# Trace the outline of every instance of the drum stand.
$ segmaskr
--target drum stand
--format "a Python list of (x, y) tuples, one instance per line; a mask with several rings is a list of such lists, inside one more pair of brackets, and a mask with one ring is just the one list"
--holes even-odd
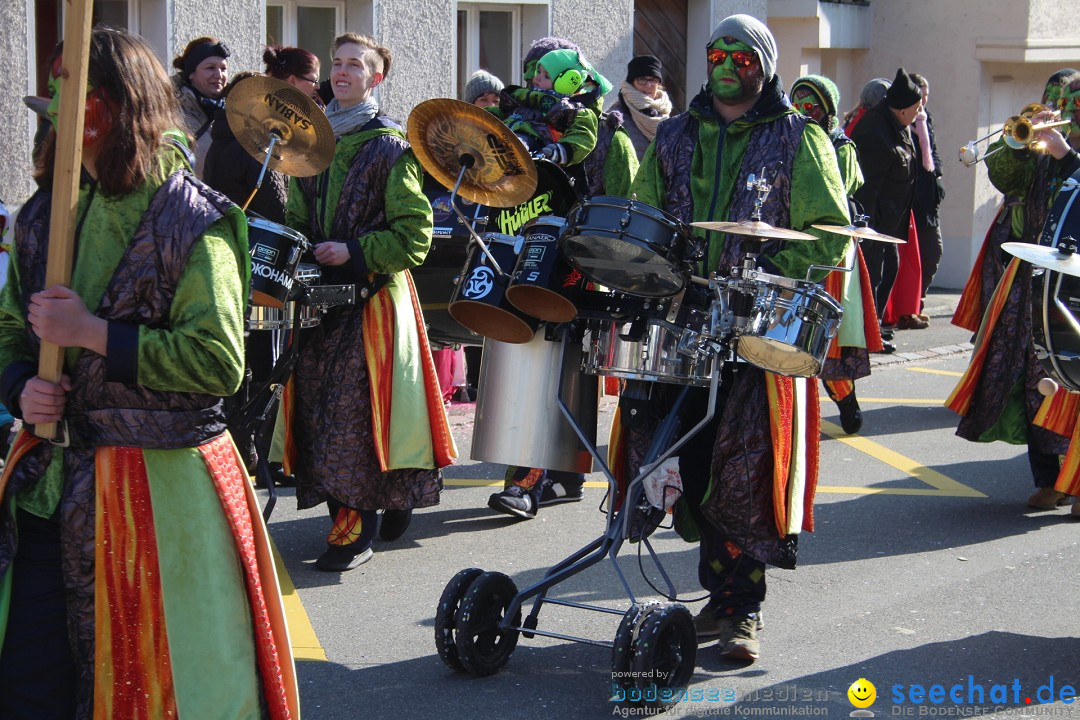
[[(620, 509), (617, 480), (562, 398), (562, 378), (556, 395), (560, 411), (607, 478), (609, 508), (603, 534), (549, 569), (542, 580), (520, 591), (506, 574), (471, 568), (460, 571), (450, 580), (440, 599), (435, 620), (437, 653), (453, 669), (482, 676), (496, 673), (508, 661), (520, 634), (529, 639), (535, 635), (613, 648), (613, 680), (616, 698), (670, 705), (677, 701), (694, 671), (697, 646), (693, 617), (683, 604), (639, 603), (616, 557), (626, 539), (637, 539), (647, 550), (667, 586), (669, 598), (677, 593), (647, 536), (649, 529), (636, 534), (632, 522), (653, 508), (645, 501), (643, 480), (713, 419), (723, 363), (719, 355), (709, 385), (709, 408), (704, 418), (677, 440), (675, 436), (680, 410), (690, 386), (686, 385), (656, 431), (639, 473), (629, 482)], [(632, 605), (625, 611), (596, 605), (546, 597), (552, 587), (600, 562), (608, 556)], [(613, 643), (538, 629), (538, 616), (544, 603), (623, 616)], [(522, 605), (534, 597), (535, 602), (527, 617), (521, 621)], [(563, 356), (571, 337), (565, 325), (561, 337)]]

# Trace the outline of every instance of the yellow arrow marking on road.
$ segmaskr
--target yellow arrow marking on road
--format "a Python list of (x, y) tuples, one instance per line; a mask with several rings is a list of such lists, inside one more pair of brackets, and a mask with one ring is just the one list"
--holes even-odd
[(321, 645), (276, 546), (271, 539), (271, 545), (278, 577), (294, 658), (297, 660), (328, 661), (325, 651)]

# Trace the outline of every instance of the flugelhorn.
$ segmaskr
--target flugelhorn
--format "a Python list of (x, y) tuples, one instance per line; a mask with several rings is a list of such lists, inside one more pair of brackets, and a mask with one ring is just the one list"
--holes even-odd
[(1033, 103), (1025, 107), (1020, 114), (1007, 119), (1002, 128), (970, 142), (959, 150), (959, 159), (964, 165), (970, 167), (998, 152), (1001, 147), (980, 155), (977, 145), (981, 142), (1001, 133), (1005, 146), (1015, 149), (1027, 149), (1040, 152), (1043, 146), (1036, 139), (1036, 133), (1041, 130), (1069, 125), (1069, 120), (1054, 121), (1035, 124), (1030, 119), (1039, 113), (1052, 111), (1045, 104)]

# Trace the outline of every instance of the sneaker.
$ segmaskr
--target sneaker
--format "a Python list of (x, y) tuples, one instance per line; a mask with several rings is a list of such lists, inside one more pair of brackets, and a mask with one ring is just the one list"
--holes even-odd
[(704, 607), (694, 618), (694, 625), (699, 642), (705, 640), (719, 638), (729, 632), (728, 624), (721, 618), (716, 616), (710, 608)]
[(331, 545), (316, 561), (315, 566), (319, 571), (334, 572), (344, 572), (355, 568), (371, 559), (374, 554), (370, 546), (360, 551), (355, 551), (352, 547), (335, 546)]
[(889, 340), (884, 340), (883, 338), (881, 354), (891, 354), (896, 352), (897, 348), (895, 344)]
[(861, 410), (858, 404), (856, 395), (853, 390), (842, 400), (836, 402), (838, 408), (840, 412), (841, 426), (845, 433), (849, 435), (857, 433), (862, 428), (862, 419)]
[(1068, 504), (1072, 499), (1064, 493), (1059, 492), (1051, 487), (1043, 487), (1038, 489), (1035, 493), (1028, 498), (1027, 503), (1028, 507), (1040, 510), (1053, 510), (1060, 506)]
[(538, 505), (542, 507), (561, 503), (576, 502), (583, 500), (583, 485), (568, 485), (561, 482), (552, 482), (544, 485), (539, 498)]
[(526, 519), (531, 519), (535, 517), (537, 512), (537, 505), (530, 491), (519, 486), (513, 485), (503, 491), (489, 496), (488, 506), (493, 510)]
[(730, 659), (754, 662), (759, 657), (760, 645), (757, 635), (758, 629), (758, 620), (757, 613), (725, 619), (731, 628), (731, 636), (724, 645), (720, 655)]
[(880, 329), (880, 333), (882, 340), (886, 341), (890, 341), (894, 339), (894, 330), (891, 328), (882, 326)]

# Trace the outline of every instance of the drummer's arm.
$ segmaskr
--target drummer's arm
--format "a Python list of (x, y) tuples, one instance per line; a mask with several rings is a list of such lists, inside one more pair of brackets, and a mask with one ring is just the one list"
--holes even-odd
[(350, 263), (359, 276), (366, 276), (369, 271), (379, 273), (393, 273), (418, 266), (423, 263), (431, 246), (433, 223), (431, 204), (422, 190), (422, 169), (412, 150), (407, 150), (394, 165), (389, 174), (385, 195), (385, 215), (388, 229), (368, 233), (357, 239), (347, 241), (350, 253)]
[(244, 368), (244, 316), (250, 273), (250, 260), (243, 234), (246, 230), (243, 217), (237, 210), (211, 225), (195, 243), (179, 281), (171, 308), (169, 327), (153, 328), (146, 325), (110, 322), (106, 362), (107, 380), (136, 383), (155, 390), (229, 396), (239, 388)]
[[(792, 172), (790, 217), (792, 229), (799, 230), (818, 236), (820, 241), (795, 241), (786, 243), (784, 249), (768, 259), (786, 277), (804, 278), (810, 265), (838, 265), (848, 244), (846, 238), (811, 228), (811, 224), (847, 225), (849, 221), (847, 197), (841, 179), (835, 153), (827, 137), (817, 126), (809, 126), (794, 160)], [(819, 281), (825, 274), (819, 271), (813, 278)]]

